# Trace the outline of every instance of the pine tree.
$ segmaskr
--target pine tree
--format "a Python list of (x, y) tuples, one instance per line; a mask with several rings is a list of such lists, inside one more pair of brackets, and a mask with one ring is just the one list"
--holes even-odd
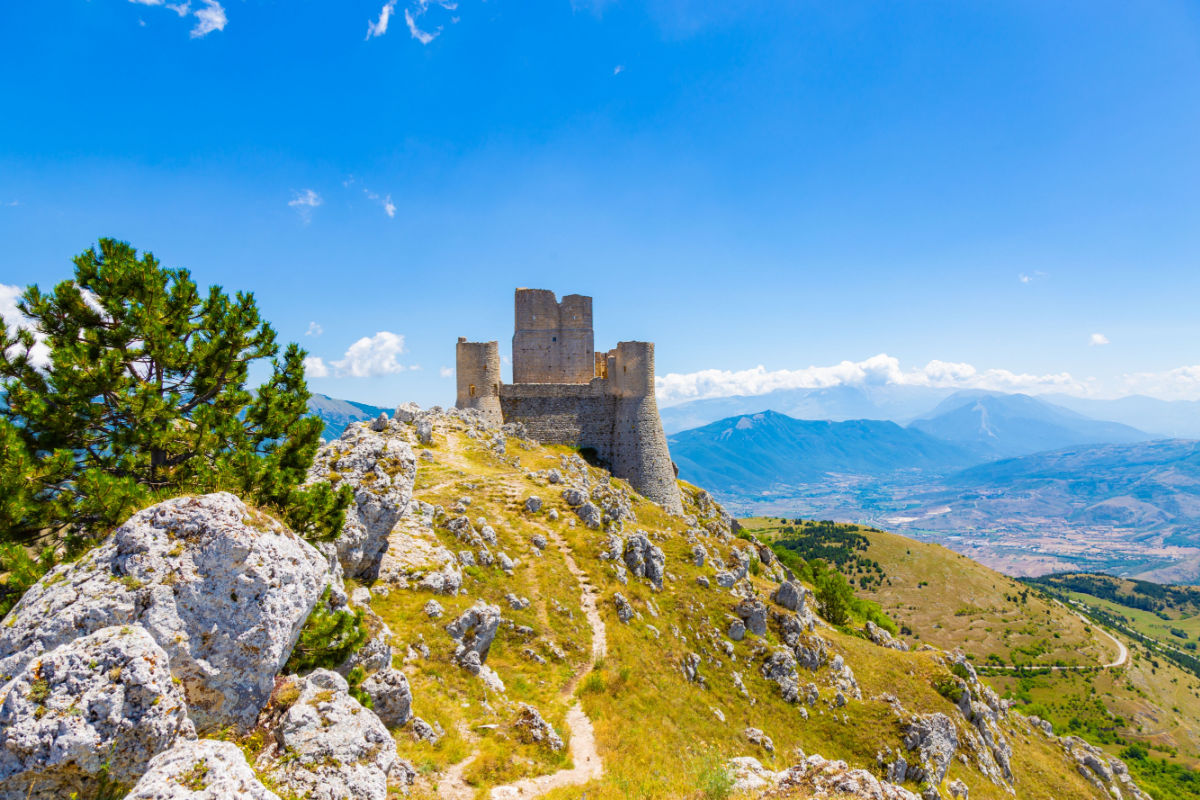
[[(296, 530), (312, 540), (332, 537), (340, 530), (351, 495), (347, 487), (335, 492), (328, 483), (301, 487), (318, 445), (322, 422), (306, 415), (309, 394), (303, 375), (304, 350), (290, 343), (281, 355), (274, 329), (261, 318), (253, 295), (239, 292), (233, 299), (215, 285), (202, 297), (188, 270), (163, 268), (151, 253), (140, 254), (128, 243), (106, 239), (74, 259), (74, 279), (59, 283), (50, 294), (29, 286), (17, 306), (30, 322), (25, 329), (0, 327), (0, 534), (0, 543), (78, 552), (145, 504), (180, 494), (228, 490), (279, 513)], [(246, 388), (250, 366), (269, 359), (270, 377), (255, 393)], [(49, 364), (38, 364), (35, 352), (39, 337), (49, 352)], [(12, 571), (10, 547), (0, 555), (0, 571)]]

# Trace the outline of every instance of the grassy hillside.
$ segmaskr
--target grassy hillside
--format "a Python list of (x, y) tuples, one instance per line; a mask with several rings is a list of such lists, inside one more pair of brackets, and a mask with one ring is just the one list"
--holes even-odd
[[(899, 535), (851, 525), (837, 527), (863, 535), (870, 544), (861, 556), (879, 565), (884, 578), (861, 584), (868, 571), (861, 568), (847, 570), (847, 576), (867, 598), (876, 601), (915, 643), (926, 642), (945, 649), (961, 648), (976, 664), (1035, 665), (1091, 665), (1108, 662), (1116, 650), (1109, 641), (1098, 639), (1076, 615), (1060, 605), (1048, 601), (1019, 582), (937, 544), (919, 542)], [(797, 527), (778, 518), (758, 518), (739, 520), (746, 529), (767, 540), (787, 538), (786, 529)]]
[[(822, 667), (799, 670), (799, 685), (815, 684), (813, 705), (788, 704), (761, 669), (784, 635), (778, 619), (769, 615), (767, 632), (735, 640), (726, 634), (740, 597), (716, 584), (719, 571), (746, 563), (748, 588), (776, 613), (782, 610), (769, 599), (781, 574), (777, 566), (760, 561), (750, 542), (731, 536), (707, 494), (683, 484), (687, 517), (672, 517), (563, 448), (542, 447), (467, 426), (451, 417), (440, 417), (419, 468), (415, 497), (430, 511), (428, 526), (411, 517), (393, 532), (389, 557), (403, 561), (407, 574), (373, 584), (371, 605), (393, 632), (393, 649), (412, 686), (414, 713), (446, 732), (434, 745), (398, 730), (398, 747), (421, 771), (415, 797), (484, 797), (496, 785), (600, 767), (573, 763), (570, 753), (523, 741), (513, 722), (521, 703), (530, 703), (567, 740), (576, 704), (590, 722), (602, 774), (590, 774), (585, 785), (549, 786), (550, 798), (728, 797), (727, 759), (753, 754), (774, 770), (796, 763), (800, 753), (818, 753), (879, 774), (879, 753), (901, 748), (904, 727), (913, 714), (948, 714), (967, 738), (972, 728), (948, 696), (958, 680), (941, 651), (901, 652), (874, 644), (852, 627), (836, 629), (823, 624), (803, 639), (827, 650)], [(622, 584), (612, 561), (599, 557), (610, 546), (608, 532), (586, 528), (563, 499), (554, 469), (590, 483), (595, 493), (629, 509), (622, 536), (641, 529), (665, 553), (665, 576), (661, 590), (629, 573)], [(1083, 779), (1055, 741), (1033, 731), (1018, 715), (999, 723), (1013, 747), (1013, 782), (1022, 798), (1099, 798), (1104, 794)], [(421, 588), (421, 573), (433, 569), (439, 547), (458, 553), (466, 547), (448, 524), (459, 514), (495, 530), (493, 551), (517, 560), (509, 576), (498, 565), (465, 567), (461, 594), (436, 596)], [(486, 661), (505, 685), (498, 692), (451, 661), (454, 648), (444, 625), (480, 599), (501, 606), (504, 619)], [(1011, 798), (1010, 790), (983, 774), (975, 755), (951, 762), (946, 782), (961, 778), (975, 798)], [(832, 666), (837, 655), (852, 669), (862, 696), (839, 699), (844, 681)], [(759, 728), (774, 741), (772, 753), (747, 741), (746, 727)], [(636, 616), (624, 623), (618, 616), (618, 591)], [(530, 599), (529, 607), (515, 610), (505, 599), (509, 594)], [(442, 616), (432, 620), (425, 610), (431, 598), (442, 606)], [(697, 567), (692, 552), (700, 544), (709, 556)], [(536, 512), (526, 508), (530, 495), (544, 501)], [(535, 537), (546, 537), (545, 549), (535, 547)]]
[[(1061, 584), (1063, 601), (1074, 599), (1119, 615), (1139, 630), (1172, 642), (1187, 654), (1185, 641), (1169, 633), (1172, 627), (1194, 630), (1197, 591), (1189, 587), (1160, 587), (1101, 576), (1085, 576), (1118, 595), (1151, 604), (1169, 620), (1153, 612), (1130, 608), (1096, 596), (1067, 591), (1082, 586), (1079, 576), (1053, 576), (1032, 584), (1015, 581), (938, 545), (913, 541), (901, 536), (858, 526), (838, 526), (870, 542), (845, 572), (853, 581), (875, 571), (862, 569), (864, 560), (876, 565), (884, 577), (870, 581), (861, 594), (878, 602), (895, 621), (913, 633), (910, 639), (949, 648), (958, 647), (979, 666), (998, 663), (1031, 665), (1028, 670), (989, 669), (985, 680), (1024, 711), (1050, 721), (1058, 732), (1076, 734), (1116, 755), (1124, 754), (1132, 771), (1155, 798), (1200, 798), (1200, 782), (1192, 771), (1200, 767), (1200, 678), (1155, 651), (1093, 618), (1081, 619), (1080, 610), (1043, 591), (1037, 583)], [(766, 540), (813, 529), (777, 518), (752, 518), (739, 521), (750, 531)], [(1128, 659), (1119, 667), (1103, 668), (1117, 653), (1110, 636), (1117, 636), (1128, 648)], [(1065, 669), (1048, 669), (1055, 664), (1072, 665)]]

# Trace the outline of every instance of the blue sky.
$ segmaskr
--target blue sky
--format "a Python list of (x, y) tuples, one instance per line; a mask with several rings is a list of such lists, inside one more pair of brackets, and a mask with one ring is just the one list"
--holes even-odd
[(155, 0), (57, 0), (6, 4), (0, 16), (0, 311), (10, 318), (13, 288), (67, 278), (71, 257), (104, 235), (125, 239), (209, 283), (253, 291), (284, 339), (301, 341), (316, 359), (313, 390), (379, 404), (452, 402), (455, 338), (511, 340), (513, 287), (532, 286), (594, 296), (598, 347), (628, 338), (656, 341), (662, 400), (832, 382), (874, 380), (1115, 395), (1135, 390), (1167, 397), (1200, 397), (1200, 9), (1195, 2), (766, 2), (461, 0), (457, 3), (341, 0), (199, 0), (173, 8)]

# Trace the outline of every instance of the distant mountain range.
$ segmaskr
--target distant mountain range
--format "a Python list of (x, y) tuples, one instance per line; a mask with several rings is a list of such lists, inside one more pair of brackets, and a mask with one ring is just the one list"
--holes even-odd
[(308, 403), (309, 413), (322, 419), (326, 424), (321, 437), (328, 441), (338, 438), (348, 425), (354, 422), (375, 418), (381, 413), (392, 415), (394, 408), (385, 408), (357, 402), (333, 398), (326, 395), (314, 393)]
[[(887, 384), (804, 389), (785, 389), (759, 395), (703, 399), (660, 408), (665, 431), (669, 434), (703, 426), (722, 419), (771, 409), (801, 419), (841, 420), (860, 419), (890, 420), (903, 425), (932, 414), (935, 407), (952, 396), (965, 394), (951, 389)], [(1062, 394), (1036, 395), (1037, 400), (1093, 419), (1117, 422), (1151, 434), (1153, 438), (1200, 438), (1200, 401), (1167, 401), (1137, 395), (1111, 400), (1080, 398)]]
[(816, 483), (833, 474), (878, 477), (901, 472), (943, 475), (1000, 458), (1026, 455), (1075, 445), (1140, 442), (1154, 437), (1123, 424), (1094, 420), (1030, 396), (967, 391), (948, 396), (928, 415), (903, 427), (889, 420), (805, 421), (774, 411), (740, 415), (668, 436), (671, 453), (684, 479), (717, 490), (751, 495), (785, 486)]
[(848, 386), (808, 389), (783, 389), (759, 395), (703, 399), (660, 408), (664, 429), (668, 434), (705, 425), (725, 418), (754, 413), (770, 409), (795, 418), (840, 421), (855, 419), (888, 420), (904, 424), (928, 412), (940, 402), (953, 394), (955, 390), (891, 384)]
[(1027, 395), (963, 390), (941, 402), (929, 415), (911, 422), (908, 428), (919, 430), (939, 439), (955, 443), (978, 456), (980, 460), (1023, 455), (1082, 444), (1127, 443), (1157, 438), (1127, 425), (1094, 419)]
[(823, 481), (830, 473), (881, 476), (908, 470), (940, 473), (978, 463), (978, 458), (964, 448), (894, 422), (874, 420), (834, 421), (799, 420), (777, 412), (769, 411), (731, 418), (670, 436), (667, 441), (682, 478), (715, 491), (751, 495), (788, 486)]
[[(967, 554), (1013, 574), (1039, 574), (1066, 569), (1091, 569), (1182, 582), (1200, 581), (1200, 441), (1160, 439), (1127, 424), (1091, 418), (1038, 397), (982, 392), (958, 392), (944, 398), (930, 411), (903, 426), (889, 420), (803, 421), (772, 410), (738, 415), (667, 437), (682, 479), (708, 486), (723, 501), (741, 514), (795, 515), (868, 523), (940, 540)], [(866, 396), (843, 395), (854, 403)], [(833, 397), (823, 392), (813, 402)]]

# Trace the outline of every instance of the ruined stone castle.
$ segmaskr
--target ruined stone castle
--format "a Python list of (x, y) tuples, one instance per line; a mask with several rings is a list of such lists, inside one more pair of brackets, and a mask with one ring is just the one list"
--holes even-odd
[(502, 383), (498, 342), (469, 342), (460, 337), (457, 346), (457, 407), (476, 409), (497, 423), (521, 422), (538, 442), (590, 448), (615, 476), (626, 479), (637, 491), (675, 513), (682, 510), (681, 499), (654, 395), (654, 344), (649, 342), (619, 342), (616, 348), (602, 353), (594, 349), (592, 298), (580, 295), (566, 295), (560, 303), (552, 291), (520, 288), (515, 291), (515, 327), (512, 345), (513, 384)]

